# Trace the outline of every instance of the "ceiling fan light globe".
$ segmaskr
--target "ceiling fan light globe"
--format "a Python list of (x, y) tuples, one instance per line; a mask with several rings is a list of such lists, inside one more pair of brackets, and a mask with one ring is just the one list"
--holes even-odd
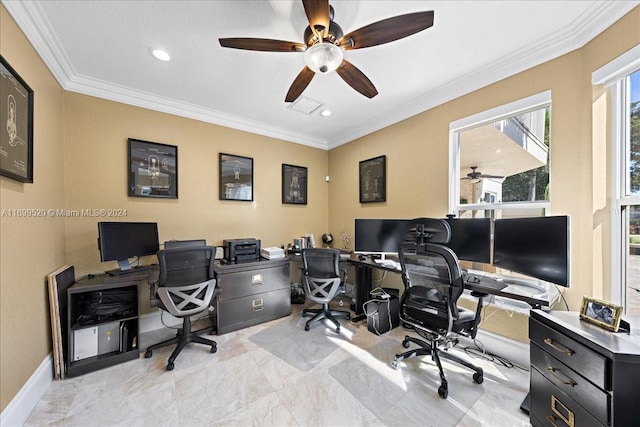
[(325, 74), (335, 70), (342, 63), (344, 56), (343, 50), (338, 46), (331, 43), (321, 42), (312, 46), (305, 51), (305, 62), (310, 69), (316, 73)]

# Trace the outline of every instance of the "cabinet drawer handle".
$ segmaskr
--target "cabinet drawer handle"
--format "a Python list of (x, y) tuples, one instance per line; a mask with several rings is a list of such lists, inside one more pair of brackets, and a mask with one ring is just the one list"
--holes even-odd
[(557, 424), (555, 422), (557, 419), (558, 418), (553, 415), (548, 415), (546, 418), (550, 423), (552, 426), (557, 427)]
[(257, 312), (263, 310), (264, 306), (264, 302), (262, 298), (261, 299), (257, 299), (252, 301), (252, 308), (253, 312)]
[[(551, 415), (546, 418), (553, 417), (555, 421), (555, 419), (560, 419), (564, 422), (570, 427), (575, 427), (575, 414), (566, 406), (558, 399), (553, 395), (551, 395), (551, 408), (553, 413), (557, 415), (557, 417)], [(562, 413), (562, 412), (566, 412), (566, 416)]]
[(576, 386), (577, 384), (575, 381), (570, 378), (567, 379), (569, 380), (565, 380), (558, 375), (556, 373), (557, 370), (559, 373), (559, 370), (555, 368), (551, 367), (547, 367), (547, 371), (556, 378), (566, 385), (570, 385), (572, 387)]
[(263, 283), (263, 275), (261, 274), (255, 274), (257, 275), (253, 275), (251, 279), (251, 285), (252, 287), (261, 286)]
[(563, 346), (561, 346), (565, 348), (561, 348), (558, 344), (554, 343), (553, 339), (549, 338), (544, 339), (544, 341), (547, 345), (551, 347), (557, 351), (568, 355), (571, 356), (576, 353), (574, 351)]

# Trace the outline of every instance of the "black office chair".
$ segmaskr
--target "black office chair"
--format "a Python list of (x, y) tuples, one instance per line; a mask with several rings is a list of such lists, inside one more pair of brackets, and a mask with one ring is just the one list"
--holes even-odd
[(336, 249), (322, 248), (310, 248), (302, 250), (302, 281), (306, 297), (311, 301), (315, 303), (322, 304), (322, 308), (316, 309), (303, 309), (303, 317), (313, 314), (314, 316), (306, 322), (305, 329), (308, 332), (311, 324), (323, 319), (327, 319), (333, 322), (336, 326), (336, 332), (340, 333), (340, 323), (336, 320), (334, 316), (340, 316), (350, 320), (350, 312), (330, 309), (329, 303), (340, 291), (343, 280), (339, 269), (340, 251)]
[(156, 302), (158, 307), (174, 316), (184, 319), (182, 329), (177, 333), (176, 337), (148, 347), (144, 357), (152, 357), (152, 350), (169, 345), (177, 344), (167, 362), (167, 370), (172, 370), (177, 356), (188, 343), (193, 342), (211, 346), (211, 353), (216, 353), (218, 344), (212, 340), (206, 339), (198, 335), (201, 331), (191, 331), (191, 316), (207, 311), (212, 300), (215, 295), (214, 262), (216, 247), (197, 245), (185, 246), (162, 250), (157, 253), (160, 268), (158, 286), (156, 292), (156, 301), (152, 301), (152, 307)]
[(402, 298), (400, 319), (414, 328), (416, 332), (422, 339), (406, 335), (402, 343), (405, 348), (409, 348), (411, 342), (421, 347), (395, 356), (392, 366), (397, 369), (400, 361), (408, 357), (430, 355), (438, 366), (441, 382), (438, 393), (443, 399), (448, 397), (448, 385), (441, 363), (441, 357), (474, 370), (473, 380), (480, 385), (483, 381), (483, 370), (448, 351), (458, 343), (458, 336), (476, 337), (483, 301), (482, 295), (474, 295), (479, 298), (475, 312), (457, 306), (457, 300), (462, 295), (464, 288), (459, 262), (454, 252), (444, 245), (450, 241), (451, 233), (449, 224), (442, 219), (419, 218), (409, 222), (407, 228), (407, 242), (402, 244), (399, 252), (405, 291)]

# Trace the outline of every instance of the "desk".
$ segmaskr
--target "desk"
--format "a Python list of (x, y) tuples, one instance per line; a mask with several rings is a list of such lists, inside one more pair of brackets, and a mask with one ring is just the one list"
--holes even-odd
[[(372, 277), (373, 269), (377, 269), (391, 272), (397, 274), (402, 274), (401, 269), (386, 265), (377, 263), (368, 256), (361, 260), (359, 255), (352, 254), (348, 260), (356, 269), (356, 298), (355, 316), (351, 319), (356, 322), (366, 319), (363, 306), (369, 298), (369, 293), (371, 290)], [(491, 282), (496, 280), (487, 275), (483, 276), (477, 275), (482, 279), (476, 283), (465, 282), (465, 289), (479, 294), (499, 296), (528, 303), (533, 308), (550, 308), (550, 300), (537, 297), (528, 295), (512, 292), (505, 288), (499, 290), (491, 286)]]

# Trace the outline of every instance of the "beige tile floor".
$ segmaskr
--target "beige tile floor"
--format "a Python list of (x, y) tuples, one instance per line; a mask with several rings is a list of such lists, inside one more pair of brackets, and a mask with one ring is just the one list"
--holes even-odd
[(27, 419), (26, 426), (204, 426), (419, 426), (529, 426), (528, 417), (518, 409), (528, 390), (529, 373), (519, 368), (510, 368), (476, 357), (474, 363), (481, 365), (485, 372), (483, 385), (473, 383), (470, 372), (444, 361), (450, 394), (447, 400), (439, 398), (436, 391), (439, 384), (436, 366), (430, 358), (412, 358), (401, 363), (398, 371), (389, 367), (395, 352), (403, 352), (402, 339), (408, 331), (398, 327), (380, 337), (369, 332), (365, 322), (355, 324), (344, 321), (339, 341), (323, 324), (314, 325), (308, 335), (321, 328), (314, 336), (332, 343), (333, 349), (311, 369), (301, 371), (253, 342), (251, 336), (273, 326), (286, 326), (278, 322), (289, 322), (291, 328), (304, 328), (304, 321), (299, 317), (302, 306), (294, 305), (292, 316), (212, 338), (218, 342), (218, 352), (212, 355), (207, 348), (193, 343), (178, 356), (174, 371), (165, 371), (165, 364), (172, 347), (156, 350), (150, 359), (142, 358), (78, 377), (52, 383)]

